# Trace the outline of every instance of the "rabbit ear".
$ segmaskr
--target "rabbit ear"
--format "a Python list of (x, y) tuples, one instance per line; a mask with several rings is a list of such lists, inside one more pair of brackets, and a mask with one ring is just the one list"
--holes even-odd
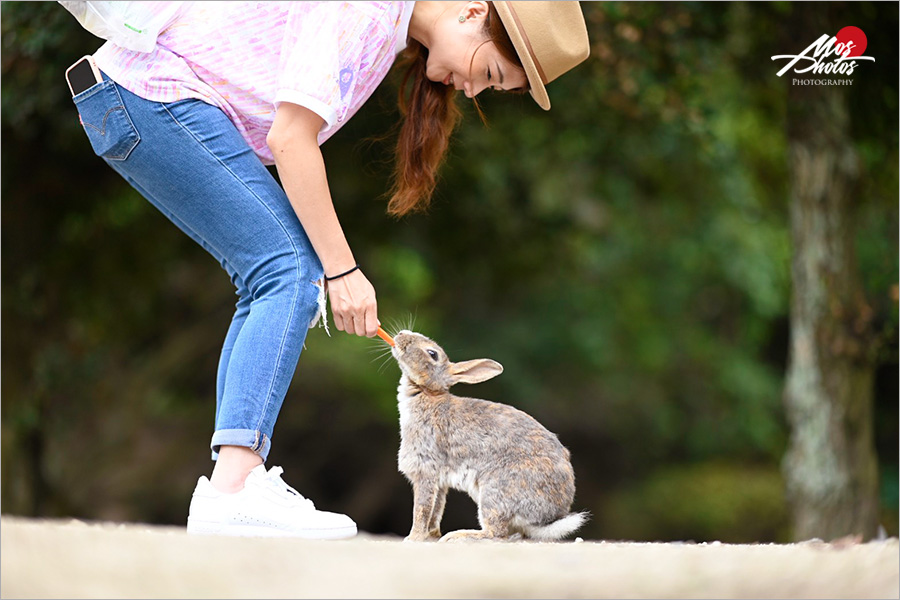
[(452, 384), (461, 383), (479, 383), (490, 379), (502, 373), (503, 369), (501, 364), (490, 359), (475, 359), (451, 364), (449, 371), (451, 376)]

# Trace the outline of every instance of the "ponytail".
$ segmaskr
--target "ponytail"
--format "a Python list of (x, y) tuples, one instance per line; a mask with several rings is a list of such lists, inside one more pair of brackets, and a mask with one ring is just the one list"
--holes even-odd
[[(388, 205), (388, 213), (394, 216), (402, 216), (415, 211), (424, 211), (428, 206), (437, 181), (436, 174), (445, 156), (451, 136), (461, 117), (461, 112), (455, 102), (456, 90), (439, 82), (431, 82), (426, 76), (427, 49), (415, 40), (410, 40), (404, 61), (409, 64), (400, 88), (399, 105), (403, 121), (397, 141), (393, 184)], [(406, 91), (411, 79), (412, 84), (407, 97)]]

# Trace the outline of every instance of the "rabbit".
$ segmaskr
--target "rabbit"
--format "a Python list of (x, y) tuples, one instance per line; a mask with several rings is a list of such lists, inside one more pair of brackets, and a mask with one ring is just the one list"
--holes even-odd
[[(414, 497), (413, 522), (407, 541), (509, 540), (521, 537), (541, 541), (558, 540), (574, 532), (586, 522), (589, 513), (569, 513), (575, 492), (574, 472), (570, 460), (570, 453), (551, 432), (526, 413), (504, 404), (452, 395), (448, 389), (456, 383), (479, 383), (501, 374), (504, 367), (491, 359), (481, 359), (453, 363), (434, 341), (420, 334), (404, 330), (396, 334), (391, 351), (402, 372), (398, 389), (401, 441), (398, 457), (398, 468), (412, 484)], [(458, 530), (441, 536), (440, 525), (448, 488), (467, 492), (477, 505), (481, 530)]]

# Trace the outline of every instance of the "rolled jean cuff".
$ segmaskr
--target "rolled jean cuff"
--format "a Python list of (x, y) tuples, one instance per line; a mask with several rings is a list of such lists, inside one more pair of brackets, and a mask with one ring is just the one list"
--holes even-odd
[(213, 435), (211, 441), (212, 459), (217, 461), (219, 449), (223, 445), (248, 447), (262, 458), (264, 463), (271, 448), (271, 441), (269, 437), (260, 431), (245, 429), (225, 429), (216, 431)]

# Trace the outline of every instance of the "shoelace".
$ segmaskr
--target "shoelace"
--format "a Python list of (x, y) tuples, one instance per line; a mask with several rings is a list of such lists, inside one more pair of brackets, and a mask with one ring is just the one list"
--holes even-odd
[(297, 490), (286, 484), (281, 477), (283, 470), (281, 467), (275, 466), (268, 471), (264, 479), (267, 485), (278, 493), (278, 494), (291, 500), (296, 504), (304, 504), (310, 509), (315, 509), (314, 503), (300, 494)]

